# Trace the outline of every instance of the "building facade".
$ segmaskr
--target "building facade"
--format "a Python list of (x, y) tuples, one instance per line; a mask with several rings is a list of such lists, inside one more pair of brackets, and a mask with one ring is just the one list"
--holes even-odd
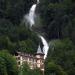
[(22, 52), (17, 52), (16, 58), (17, 60), (18, 65), (20, 66), (25, 62), (29, 65), (30, 69), (33, 69), (38, 68), (42, 71), (44, 71), (44, 55), (43, 51), (42, 51), (40, 46), (39, 46), (37, 51), (36, 54), (29, 54)]

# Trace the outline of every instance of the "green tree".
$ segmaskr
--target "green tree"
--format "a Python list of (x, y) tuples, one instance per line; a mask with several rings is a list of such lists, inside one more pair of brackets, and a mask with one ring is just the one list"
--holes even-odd
[(45, 31), (45, 34), (48, 38), (49, 39), (61, 38), (68, 37), (72, 38), (72, 34), (71, 36), (72, 32), (74, 32), (75, 30), (73, 30), (75, 27), (74, 28), (75, 24), (73, 24), (72, 20), (73, 20), (75, 15), (74, 14), (75, 10), (74, 9), (75, 5), (74, 7), (75, 3), (74, 0), (47, 0), (49, 1), (43, 0), (44, 1), (41, 0), (41, 2), (38, 8), (40, 9), (39, 13), (40, 11), (40, 15), (42, 20), (43, 25), (42, 23), (42, 28), (41, 29)]
[(55, 40), (51, 42), (50, 43), (50, 47), (48, 55), (47, 62), (46, 63), (48, 63), (50, 61), (52, 61), (59, 65), (61, 65), (61, 66), (68, 74), (69, 75), (74, 75), (75, 73), (74, 69), (75, 71), (75, 64), (74, 66), (75, 58), (75, 49), (74, 45), (71, 40), (67, 39), (62, 39), (64, 40)]
[(19, 75), (30, 75), (31, 73), (30, 69), (27, 63), (24, 63), (20, 66), (19, 71)]
[(0, 57), (0, 75), (8, 75), (7, 72), (5, 61), (4, 59)]
[(41, 70), (37, 68), (32, 70), (31, 69), (31, 74), (34, 75), (43, 75), (43, 73), (44, 72), (40, 71)]
[(35, 68), (37, 69), (30, 69), (29, 65), (28, 64), (24, 62), (20, 67), (19, 70), (19, 75), (42, 75), (42, 71), (41, 73), (40, 69)]
[[(2, 58), (2, 60), (0, 62), (2, 64), (3, 67), (0, 67), (0, 71), (5, 73), (6, 72), (6, 74), (5, 75), (18, 75), (18, 67), (17, 67), (16, 59), (6, 51), (3, 50), (3, 51), (0, 51), (0, 58)], [(2, 60), (4, 60), (2, 61)], [(2, 63), (1, 62), (2, 62)], [(1, 74), (0, 75), (1, 75)], [(3, 75), (3, 74), (2, 75)]]
[(65, 71), (64, 73), (64, 70), (60, 67), (62, 66), (56, 65), (56, 64), (52, 62), (48, 62), (48, 64), (46, 64), (45, 73), (45, 75), (67, 75)]

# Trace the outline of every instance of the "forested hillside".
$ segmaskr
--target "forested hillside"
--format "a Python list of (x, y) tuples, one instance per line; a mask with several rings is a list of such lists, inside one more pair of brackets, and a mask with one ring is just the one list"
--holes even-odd
[[(37, 6), (36, 10), (36, 14), (38, 19), (35, 20), (36, 22), (34, 26), (33, 25), (32, 30), (29, 29), (25, 22), (23, 22), (24, 16), (28, 13), (31, 6), (35, 3), (36, 3), (36, 0), (0, 0), (0, 51), (5, 50), (9, 51), (8, 52), (7, 54), (9, 55), (7, 56), (11, 56), (8, 54), (9, 53), (13, 55), (14, 55), (16, 51), (21, 51), (29, 53), (35, 53), (37, 49), (39, 42), (41, 45), (41, 40), (38, 38), (37, 33), (39, 33), (43, 35), (47, 40), (49, 44), (49, 49), (47, 58), (45, 64), (45, 75), (75, 75), (75, 0), (40, 0), (40, 2)], [(3, 65), (6, 65), (8, 62), (11, 64), (10, 67), (13, 65), (13, 64), (9, 62), (11, 61), (11, 62), (16, 60), (14, 59), (10, 60), (10, 61), (6, 60), (8, 61), (5, 63), (3, 63), (6, 59), (11, 59), (11, 58), (5, 58), (3, 57), (7, 55), (5, 54), (0, 55), (0, 70), (0, 75), (11, 75), (13, 72), (13, 75), (17, 75), (15, 71), (17, 71), (16, 70), (11, 73), (11, 70), (10, 73), (5, 70), (8, 69), (9, 71), (9, 66), (5, 66), (3, 66), (4, 68), (5, 69), (1, 69)], [(40, 75), (39, 72), (39, 71), (34, 70), (34, 75)], [(12, 69), (16, 68), (17, 70), (17, 66), (16, 66), (13, 68)], [(28, 75), (33, 72), (27, 71), (30, 72), (29, 74), (25, 74)], [(4, 73), (1, 72), (4, 70)], [(15, 65), (16, 63), (14, 62), (14, 64)], [(4, 53), (6, 53), (5, 51)]]
[(55, 38), (53, 39), (57, 38), (56, 39), (64, 38), (68, 37), (74, 41), (75, 35), (74, 37), (75, 27), (75, 9), (74, 11), (75, 7), (75, 1), (73, 0), (42, 0), (44, 1), (41, 0), (41, 2), (39, 6), (40, 11), (39, 12), (42, 19), (43, 26), (41, 27), (43, 27), (46, 34), (49, 39), (49, 40)]
[(15, 1), (9, 0), (0, 0), (0, 49), (3, 50), (1, 49), (5, 49), (9, 50), (10, 53), (14, 53), (16, 50), (20, 50), (30, 52), (36, 52), (37, 46), (39, 42), (38, 42), (39, 40), (35, 32), (34, 34), (32, 30), (31, 32), (28, 28), (27, 29), (25, 23), (22, 23), (22, 21), (24, 17), (25, 14), (28, 13), (29, 10), (34, 1), (30, 0), (31, 1), (27, 0), (13, 0)]

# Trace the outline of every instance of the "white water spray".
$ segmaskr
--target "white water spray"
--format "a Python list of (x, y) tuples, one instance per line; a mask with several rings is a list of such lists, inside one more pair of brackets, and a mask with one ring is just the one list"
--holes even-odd
[(37, 0), (37, 4), (41, 3), (39, 2), (41, 1)]
[(25, 19), (26, 19), (30, 26), (31, 27), (33, 27), (31, 26), (35, 24), (34, 20), (35, 18), (35, 14), (36, 4), (32, 5), (32, 7), (30, 9), (29, 14), (25, 15)]
[(30, 9), (28, 14), (23, 17), (27, 20), (27, 24), (28, 22), (30, 26), (30, 28), (35, 24), (35, 20), (34, 22), (36, 14), (35, 13), (36, 7), (38, 3), (39, 5), (39, 0), (37, 0), (37, 3), (32, 5)]
[[(35, 24), (35, 20), (34, 22), (35, 18), (35, 13), (36, 7), (38, 3), (39, 5), (39, 0), (37, 0), (37, 4), (35, 4), (32, 5), (28, 14), (26, 16), (25, 14), (25, 19), (26, 19), (30, 26), (30, 28)], [(40, 35), (39, 37), (41, 38), (43, 45), (43, 51), (45, 55), (44, 56), (44, 60), (47, 56), (47, 55), (49, 47), (47, 42), (44, 37)]]
[(47, 42), (43, 36), (38, 36), (41, 38), (43, 45), (43, 52), (45, 53), (44, 58), (45, 59), (47, 57), (49, 46)]

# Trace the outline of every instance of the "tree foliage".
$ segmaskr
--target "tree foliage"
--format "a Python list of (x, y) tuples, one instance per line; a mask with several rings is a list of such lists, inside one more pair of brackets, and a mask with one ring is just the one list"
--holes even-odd
[(51, 61), (52, 61), (61, 66), (68, 74), (68, 75), (72, 75), (70, 74), (74, 75), (75, 74), (74, 69), (75, 71), (75, 64), (74, 66), (75, 58), (75, 49), (74, 45), (71, 40), (67, 39), (62, 39), (64, 40), (55, 40), (50, 42), (50, 47), (48, 55), (47, 62), (46, 63), (50, 62)]
[(60, 67), (62, 66), (56, 65), (56, 64), (52, 62), (48, 62), (47, 66), (46, 64), (45, 75), (67, 75), (66, 72), (64, 72), (62, 68)]
[(18, 75), (18, 69), (17, 64), (15, 58), (6, 51), (1, 51), (0, 54), (0, 75)]
[(75, 37), (71, 35), (75, 30), (74, 31), (75, 27), (75, 23), (74, 25), (73, 21), (75, 17), (74, 11), (75, 13), (74, 7), (75, 9), (75, 4), (74, 0), (42, 0), (44, 1), (41, 0), (41, 2), (39, 6), (39, 10), (41, 10), (39, 12), (42, 20), (43, 26), (42, 24), (42, 29), (45, 29), (43, 30), (47, 33), (45, 33), (48, 38), (49, 39), (62, 38), (69, 37), (74, 40), (73, 37)]
[(29, 63), (23, 63), (23, 66), (22, 64), (19, 70), (19, 75), (41, 75), (43, 73), (38, 69), (30, 69), (29, 65), (27, 64)]
[[(21, 51), (29, 53), (33, 53), (36, 52), (38, 46), (37, 45), (39, 44), (40, 40), (36, 34), (42, 32), (42, 35), (46, 36), (48, 38), (48, 42), (49, 41), (53, 39), (62, 39), (60, 40), (51, 41), (50, 44), (50, 48), (47, 60), (47, 64), (50, 61), (54, 62), (55, 64), (54, 66), (56, 66), (56, 64), (60, 66), (69, 74), (67, 75), (75, 75), (75, 71), (74, 73), (75, 67), (75, 50), (74, 44), (75, 46), (75, 1), (73, 0), (40, 0), (40, 2), (37, 6), (36, 13), (36, 15), (38, 14), (38, 18), (37, 16), (35, 17), (39, 19), (34, 20), (38, 22), (35, 23), (35, 26), (31, 27), (33, 28), (33, 31), (26, 27), (26, 25), (22, 23), (22, 21), (24, 17), (25, 14), (29, 13), (29, 10), (32, 5), (32, 4), (36, 3), (36, 0), (0, 0), (0, 51), (4, 49), (7, 49), (10, 53), (14, 54), (17, 51)], [(10, 70), (12, 69), (9, 69), (9, 74), (8, 73), (7, 67), (9, 68), (9, 66), (12, 67), (11, 64), (14, 65), (7, 59), (11, 59), (10, 58), (8, 54), (6, 55), (4, 51), (4, 55), (3, 53), (1, 54), (0, 52), (0, 61), (1, 59), (0, 66), (0, 71), (1, 75), (9, 75), (10, 73), (11, 72)], [(69, 38), (70, 40), (65, 39), (65, 38)], [(8, 61), (10, 65), (7, 64)], [(34, 74), (38, 72), (34, 71), (35, 72)], [(37, 33), (33, 32), (36, 31)], [(4, 73), (3, 71), (4, 69)], [(8, 58), (7, 56), (8, 55)], [(5, 62), (7, 63), (4, 63)], [(13, 73), (11, 74), (12, 75)]]

